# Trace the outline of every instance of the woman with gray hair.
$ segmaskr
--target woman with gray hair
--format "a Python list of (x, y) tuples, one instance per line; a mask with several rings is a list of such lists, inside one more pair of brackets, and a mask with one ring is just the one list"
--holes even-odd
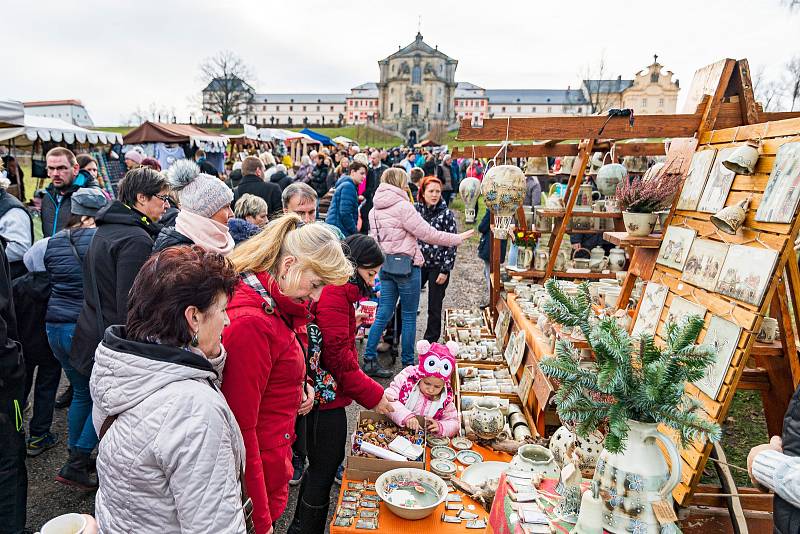
[(295, 175), (294, 182), (306, 182), (309, 177), (310, 177), (314, 167), (310, 155), (303, 155), (301, 159), (301, 163)]
[(278, 164), (275, 168), (275, 172), (270, 176), (269, 181), (279, 186), (282, 192), (288, 185), (292, 184), (292, 179), (287, 173), (287, 167), (283, 164)]
[(234, 212), (235, 217), (230, 219), (228, 223), (229, 232), (237, 245), (261, 231), (262, 228), (268, 221), (267, 213), (268, 209), (267, 203), (260, 197), (245, 193), (236, 204)]

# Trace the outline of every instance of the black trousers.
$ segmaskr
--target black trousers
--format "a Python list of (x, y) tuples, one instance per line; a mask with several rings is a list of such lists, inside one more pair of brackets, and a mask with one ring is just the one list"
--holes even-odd
[(347, 419), (345, 407), (328, 410), (322, 410), (316, 409), (304, 418), (306, 422), (306, 449), (309, 464), (302, 481), (298, 503), (302, 501), (312, 506), (320, 506), (330, 502), (330, 494), (338, 468), (345, 456), (345, 444), (347, 440)]
[[(26, 377), (24, 399), (28, 399), (31, 389), (34, 389), (33, 414), (29, 424), (29, 431), (31, 436), (41, 436), (45, 433), (50, 431), (53, 418), (56, 396), (62, 372), (61, 364), (51, 355), (44, 363), (37, 363), (26, 360)], [(35, 384), (34, 383), (34, 372), (37, 368)]]
[(439, 269), (423, 267), (421, 273), (421, 288), (428, 284), (428, 309), (426, 329), (423, 338), (430, 343), (438, 342), (441, 336), (442, 314), (442, 305), (445, 294), (450, 281), (450, 273), (447, 273), (447, 279), (444, 284), (437, 284), (436, 279), (441, 272)]
[(21, 534), (25, 528), (27, 495), (27, 482), (25, 436), (21, 418), (24, 387), (24, 367), (19, 365), (21, 372), (3, 385), (3, 390), (0, 394), (0, 534)]

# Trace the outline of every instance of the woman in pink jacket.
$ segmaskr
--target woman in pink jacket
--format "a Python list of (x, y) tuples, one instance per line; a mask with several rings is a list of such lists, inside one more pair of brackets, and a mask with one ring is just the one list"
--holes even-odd
[(387, 258), (387, 263), (399, 258), (395, 255), (410, 257), (411, 267), (407, 274), (390, 274), (385, 263), (380, 273), (381, 288), (379, 304), (375, 321), (370, 331), (364, 355), (364, 370), (368, 375), (385, 378), (391, 376), (392, 372), (379, 368), (377, 360), (377, 346), (384, 330), (392, 316), (399, 298), (401, 306), (402, 333), (401, 342), (401, 357), (403, 366), (415, 365), (414, 342), (421, 287), (421, 270), (424, 260), (417, 241), (450, 247), (459, 245), (473, 234), (473, 230), (455, 234), (436, 230), (423, 219), (409, 199), (407, 191), (408, 175), (403, 169), (389, 168), (382, 174), (380, 184), (373, 197), (373, 208), (369, 214), (370, 235), (376, 239)]
[(454, 401), (451, 379), (455, 366), (455, 355), (458, 351), (458, 343), (449, 340), (446, 345), (420, 340), (417, 344), (417, 349), (420, 354), (420, 365), (406, 367), (394, 379), (386, 391), (387, 398), (395, 399), (392, 403), (394, 411), (388, 414), (395, 423), (413, 430), (419, 430), (420, 426), (415, 416), (424, 416), (427, 431), (440, 436), (453, 437), (458, 433), (460, 426), (459, 417)]

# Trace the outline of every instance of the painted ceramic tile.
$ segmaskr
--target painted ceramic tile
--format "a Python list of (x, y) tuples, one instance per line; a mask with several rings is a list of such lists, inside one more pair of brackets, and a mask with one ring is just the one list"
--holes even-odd
[(729, 192), (735, 175), (735, 173), (722, 165), (722, 161), (732, 154), (736, 149), (736, 147), (731, 147), (722, 149), (718, 152), (698, 205), (697, 210), (702, 212), (715, 213), (724, 207)]
[(511, 374), (515, 375), (523, 359), (525, 348), (525, 334), (522, 330), (517, 332), (513, 332), (509, 337), (509, 341), (506, 347), (504, 354), (507, 363)]
[(642, 297), (642, 301), (639, 310), (636, 321), (631, 332), (631, 336), (635, 337), (643, 334), (647, 334), (651, 336), (655, 335), (656, 330), (664, 303), (668, 292), (668, 287), (652, 282), (648, 282)]
[(679, 270), (683, 269), (696, 233), (696, 231), (692, 229), (674, 226), (669, 226), (666, 231), (656, 260), (659, 264)]
[(800, 142), (785, 143), (778, 149), (774, 165), (761, 202), (757, 211), (755, 220), (760, 222), (787, 223), (793, 220), (800, 197)]
[(681, 278), (689, 283), (714, 292), (729, 246), (728, 244), (706, 239), (696, 239), (692, 244)]
[(498, 350), (503, 350), (503, 343), (511, 321), (511, 314), (509, 310), (504, 310), (499, 313), (495, 328), (496, 346)]
[(676, 209), (683, 210), (696, 210), (716, 154), (716, 149), (704, 150), (697, 152), (693, 155), (688, 174), (683, 186)]
[(729, 249), (716, 288), (717, 292), (757, 306), (761, 304), (767, 287), (773, 272), (778, 255), (777, 251), (743, 245), (732, 245)]
[(729, 369), (731, 360), (738, 345), (741, 328), (736, 324), (717, 316), (712, 316), (702, 344), (713, 346), (715, 356), (715, 360), (706, 370), (706, 375), (700, 380), (695, 382), (696, 386), (711, 398), (716, 399), (725, 377)]
[(680, 324), (689, 316), (694, 315), (700, 316), (701, 318), (705, 316), (706, 308), (681, 297), (675, 296), (674, 297), (668, 309), (667, 315), (665, 319), (665, 324), (673, 323)]

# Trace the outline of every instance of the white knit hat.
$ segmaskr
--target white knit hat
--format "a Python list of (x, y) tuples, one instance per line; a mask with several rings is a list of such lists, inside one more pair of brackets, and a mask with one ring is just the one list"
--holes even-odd
[(201, 173), (199, 167), (192, 161), (184, 159), (175, 162), (169, 169), (167, 173), (168, 181), (171, 189), (177, 192), (181, 209), (204, 217), (209, 218), (233, 201), (233, 193), (227, 185), (216, 177)]

